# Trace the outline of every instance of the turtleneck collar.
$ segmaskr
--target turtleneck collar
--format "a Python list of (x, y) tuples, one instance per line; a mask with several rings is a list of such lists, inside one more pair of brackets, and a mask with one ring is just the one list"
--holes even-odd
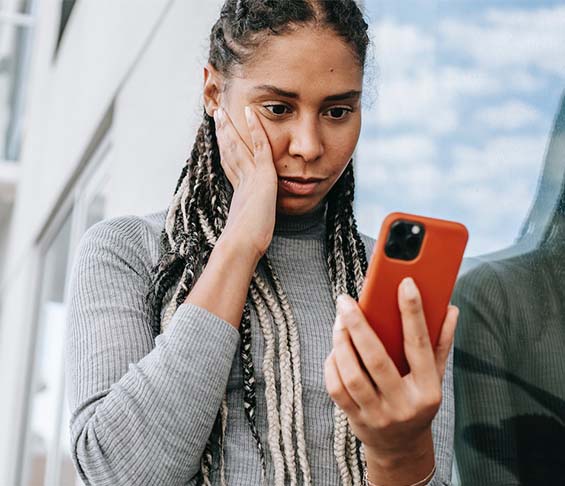
[(319, 239), (324, 237), (326, 226), (326, 214), (327, 204), (324, 199), (318, 206), (308, 213), (296, 215), (290, 215), (277, 213), (276, 218), (274, 232), (274, 236), (299, 239)]

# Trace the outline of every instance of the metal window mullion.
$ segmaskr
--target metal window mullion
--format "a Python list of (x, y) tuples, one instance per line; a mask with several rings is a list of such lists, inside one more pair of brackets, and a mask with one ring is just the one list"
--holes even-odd
[(25, 27), (33, 27), (35, 24), (35, 18), (31, 15), (28, 14), (14, 13), (3, 10), (0, 10), (0, 22), (6, 25), (20, 26)]

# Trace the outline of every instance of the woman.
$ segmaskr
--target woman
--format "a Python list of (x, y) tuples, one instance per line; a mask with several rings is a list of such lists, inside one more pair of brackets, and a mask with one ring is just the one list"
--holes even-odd
[(360, 133), (363, 72), (368, 41), (367, 25), (354, 0), (227, 0), (211, 33), (209, 62), (204, 71), (204, 115), (190, 158), (185, 165), (168, 210), (142, 218), (122, 217), (99, 223), (84, 236), (74, 269), (68, 340), (72, 448), (76, 467), (86, 484), (181, 485), (185, 484), (352, 485), (449, 484), (453, 419), (451, 365), (443, 382), (444, 400), (441, 409), (442, 383), (457, 317), (456, 308), (449, 308), (439, 345), (434, 351), (429, 342), (417, 289), (409, 279), (400, 286), (399, 301), (404, 318), (405, 346), (413, 372), (402, 379), (356, 304), (374, 241), (358, 232), (353, 214), (354, 179), (351, 158)]

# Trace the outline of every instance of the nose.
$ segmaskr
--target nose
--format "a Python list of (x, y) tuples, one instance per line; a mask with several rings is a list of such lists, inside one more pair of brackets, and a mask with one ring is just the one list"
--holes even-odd
[(305, 116), (301, 117), (293, 127), (290, 135), (289, 154), (294, 157), (301, 157), (305, 162), (316, 161), (324, 152), (324, 148), (317, 116), (314, 115), (310, 116)]

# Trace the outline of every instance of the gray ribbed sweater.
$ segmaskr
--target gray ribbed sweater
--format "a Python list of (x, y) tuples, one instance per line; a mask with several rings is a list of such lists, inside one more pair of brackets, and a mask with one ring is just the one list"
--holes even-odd
[[(194, 485), (202, 453), (227, 386), (229, 409), (225, 449), (227, 482), (231, 486), (258, 485), (261, 481), (259, 455), (244, 414), (242, 376), (239, 354), (239, 332), (230, 324), (202, 308), (192, 304), (181, 304), (164, 333), (153, 340), (144, 297), (149, 289), (151, 268), (159, 261), (159, 239), (166, 211), (141, 217), (127, 216), (106, 220), (91, 227), (82, 238), (74, 262), (70, 287), (66, 355), (72, 456), (81, 477), (88, 485)], [(339, 485), (340, 481), (333, 449), (333, 403), (326, 390), (323, 375), (323, 364), (332, 347), (332, 327), (336, 314), (324, 254), (324, 212), (318, 211), (304, 216), (277, 219), (274, 237), (268, 251), (291, 304), (298, 326), (301, 351), (305, 436), (314, 485)], [(450, 484), (454, 417), (451, 356), (443, 385), (444, 396), (442, 405), (433, 425), (438, 470), (432, 484), (436, 486)], [(256, 314), (251, 308), (253, 358), (257, 383), (257, 425), (266, 450), (267, 425), (262, 366), (263, 342)], [(362, 234), (369, 257), (375, 241)], [(211, 475), (212, 485), (220, 484), (216, 473)], [(274, 479), (273, 469), (269, 464), (269, 478)]]

